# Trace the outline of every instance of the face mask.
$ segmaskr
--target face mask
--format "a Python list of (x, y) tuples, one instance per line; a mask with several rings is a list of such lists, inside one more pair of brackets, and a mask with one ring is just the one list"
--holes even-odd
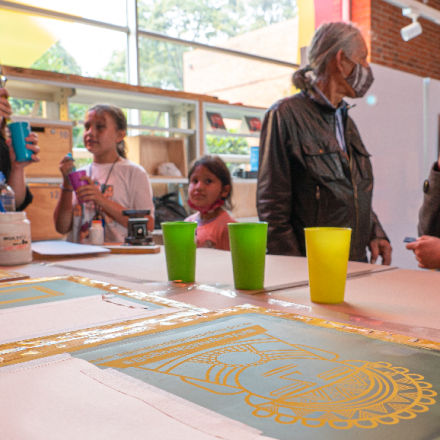
[(369, 67), (367, 68), (356, 62), (356, 65), (352, 73), (345, 79), (347, 82), (353, 89), (355, 93), (355, 97), (359, 98), (364, 96), (367, 91), (370, 87), (374, 80), (371, 68)]

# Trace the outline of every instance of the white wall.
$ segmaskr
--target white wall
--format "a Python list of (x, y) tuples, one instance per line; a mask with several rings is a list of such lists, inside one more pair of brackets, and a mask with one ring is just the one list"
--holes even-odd
[[(417, 236), (418, 213), (423, 198), (422, 185), (427, 176), (428, 168), (438, 155), (438, 116), (440, 112), (440, 81), (429, 80), (427, 86), (428, 98), (426, 102), (428, 112), (427, 153), (424, 152), (424, 79), (420, 77), (377, 65), (372, 65), (375, 81), (364, 99), (349, 100), (357, 106), (350, 110), (350, 114), (357, 125), (364, 143), (371, 156), (375, 181), (373, 207), (390, 239), (394, 250), (392, 264), (401, 267), (415, 269), (417, 264), (412, 252), (406, 250), (403, 241), (404, 236)], [(372, 106), (371, 101), (374, 96), (378, 101)]]

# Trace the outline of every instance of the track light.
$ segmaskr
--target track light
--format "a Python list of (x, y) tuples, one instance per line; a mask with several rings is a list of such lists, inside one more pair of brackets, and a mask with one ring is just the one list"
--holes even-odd
[(412, 19), (413, 21), (412, 23), (402, 28), (400, 32), (403, 40), (407, 41), (420, 35), (423, 30), (420, 24), (417, 20), (419, 18), (420, 14), (410, 8), (405, 8), (401, 11), (403, 15)]
[(404, 41), (409, 41), (409, 40), (418, 36), (422, 33), (423, 30), (419, 22), (415, 20), (410, 24), (402, 28), (400, 32), (402, 37)]

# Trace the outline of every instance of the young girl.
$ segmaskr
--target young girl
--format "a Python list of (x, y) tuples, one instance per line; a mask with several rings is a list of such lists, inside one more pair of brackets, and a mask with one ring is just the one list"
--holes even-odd
[(152, 199), (152, 191), (148, 176), (142, 167), (126, 159), (124, 138), (126, 134), (127, 124), (125, 116), (119, 108), (109, 105), (98, 105), (91, 108), (86, 114), (83, 139), (86, 149), (93, 154), (93, 163), (81, 168), (86, 170), (86, 179), (88, 184), (78, 188), (75, 195), (67, 175), (72, 171), (74, 166), (71, 157), (65, 156), (59, 165), (63, 178), (62, 191), (54, 215), (56, 230), (62, 234), (69, 233), (68, 241), (80, 243), (89, 243), (89, 230), (92, 220), (99, 219), (103, 221), (104, 228), (105, 242), (124, 242), (127, 232), (128, 217), (122, 214), (122, 210), (135, 209), (150, 209), (149, 229), (154, 229), (154, 207)]
[(224, 208), (231, 209), (231, 198), (232, 190), (231, 177), (228, 169), (225, 164), (219, 157), (211, 156), (204, 156), (193, 163), (189, 172), (189, 187), (188, 191), (189, 195), (188, 205), (198, 212), (185, 219), (185, 221), (197, 221), (197, 247), (206, 247), (224, 250), (230, 250), (228, 230), (227, 223), (237, 223), (228, 213)]

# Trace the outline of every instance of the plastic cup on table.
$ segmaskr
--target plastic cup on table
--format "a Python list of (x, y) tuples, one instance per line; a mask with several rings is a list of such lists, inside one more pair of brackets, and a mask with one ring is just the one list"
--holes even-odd
[(245, 222), (241, 223), (228, 223), (229, 237), (234, 277), (234, 285), (237, 290), (261, 290), (264, 286), (264, 281), (265, 261), (267, 242), (267, 234), (268, 226), (267, 222)]
[(179, 221), (175, 222), (165, 222), (161, 223), (166, 259), (168, 277), (169, 281), (179, 281), (185, 283), (191, 283), (195, 281), (196, 253), (196, 237), (195, 233), (197, 226), (197, 222), (188, 222)]
[(347, 268), (350, 250), (351, 232), (351, 228), (321, 227), (305, 228), (306, 250), (308, 266), (311, 301), (316, 303), (331, 304), (337, 304), (344, 301), (345, 288), (347, 275)]
[(13, 122), (8, 125), (11, 135), (12, 144), (15, 154), (17, 162), (22, 162), (31, 161), (33, 152), (26, 147), (26, 143), (25, 138), (30, 135), (30, 126), (28, 122)]

